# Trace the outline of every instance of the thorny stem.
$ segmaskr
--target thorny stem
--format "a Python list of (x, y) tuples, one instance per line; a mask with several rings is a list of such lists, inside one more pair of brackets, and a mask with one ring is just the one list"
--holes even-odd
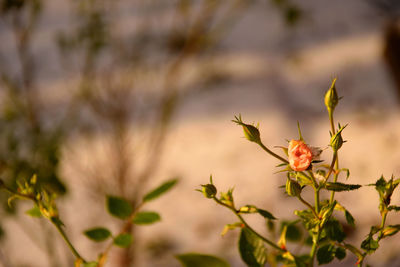
[(261, 142), (256, 143), (258, 144), (262, 147), (261, 148), (274, 157), (285, 163), (289, 163), (288, 161), (280, 156), (273, 152), (269, 149), (260, 141)]
[(286, 252), (286, 250), (280, 247), (274, 243), (257, 232), (249, 225), (234, 207), (226, 204), (221, 201), (214, 196), (213, 199), (219, 204), (226, 207), (232, 211), (239, 219), (245, 226), (248, 229), (257, 236), (265, 242), (276, 249), (282, 252)]

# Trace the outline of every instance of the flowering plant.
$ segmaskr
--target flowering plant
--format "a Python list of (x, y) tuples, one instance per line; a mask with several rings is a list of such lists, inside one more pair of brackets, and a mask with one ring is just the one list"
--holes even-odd
[[(287, 147), (282, 147), (286, 156), (280, 156), (263, 144), (258, 127), (244, 123), (240, 115), (235, 118), (234, 122), (243, 128), (246, 139), (257, 144), (265, 151), (280, 161), (280, 171), (287, 174), (285, 189), (288, 196), (297, 198), (304, 206), (305, 210), (295, 210), (294, 214), (299, 218), (291, 222), (282, 222), (279, 240), (274, 240), (259, 233), (250, 226), (245, 219), (245, 214), (254, 213), (258, 214), (265, 218), (270, 231), (274, 231), (274, 222), (277, 218), (266, 210), (250, 205), (239, 207), (235, 205), (232, 189), (217, 196), (217, 189), (210, 177), (210, 183), (203, 185), (200, 191), (208, 198), (213, 200), (218, 204), (230, 210), (235, 214), (239, 221), (225, 226), (223, 233), (236, 228), (240, 228), (239, 248), (240, 256), (247, 266), (263, 266), (267, 263), (271, 266), (289, 266), (310, 267), (329, 263), (335, 259), (343, 260), (349, 252), (354, 254), (357, 259), (355, 263), (360, 267), (364, 264), (367, 256), (375, 252), (379, 247), (379, 243), (384, 239), (397, 233), (400, 229), (400, 224), (392, 225), (385, 224), (388, 213), (399, 211), (400, 207), (391, 203), (391, 196), (399, 184), (400, 180), (393, 177), (386, 179), (382, 176), (374, 183), (367, 186), (374, 186), (379, 195), (379, 209), (381, 217), (380, 225), (371, 227), (369, 232), (359, 246), (351, 244), (347, 241), (343, 223), (337, 217), (338, 212), (343, 213), (348, 226), (355, 228), (355, 219), (348, 210), (335, 199), (335, 194), (339, 192), (357, 190), (361, 185), (338, 181), (340, 173), (345, 173), (347, 181), (350, 173), (348, 169), (339, 168), (339, 150), (345, 142), (341, 134), (347, 125), (335, 127), (333, 113), (340, 99), (337, 93), (334, 79), (331, 86), (325, 95), (325, 102), (331, 126), (329, 146), (332, 154), (330, 164), (324, 164), (319, 158), (322, 150), (309, 146), (303, 138), (299, 127), (299, 136), (297, 140), (291, 140)], [(296, 253), (286, 244), (293, 241), (301, 242), (304, 246), (300, 253)], [(309, 238), (299, 240), (293, 237), (293, 232), (299, 231), (299, 223)], [(312, 188), (314, 195), (314, 204), (301, 193), (306, 187)], [(184, 266), (188, 258), (201, 263), (203, 255), (186, 255), (182, 260)], [(215, 265), (208, 264), (207, 266), (229, 266), (226, 262), (212, 256), (207, 256), (212, 258)], [(323, 199), (321, 193), (325, 189), (331, 196), (327, 199)], [(268, 251), (265, 244), (272, 248)]]

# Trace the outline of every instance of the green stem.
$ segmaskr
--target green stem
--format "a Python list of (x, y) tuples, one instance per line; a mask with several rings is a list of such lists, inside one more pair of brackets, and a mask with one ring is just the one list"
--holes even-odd
[(310, 254), (310, 267), (313, 267), (317, 249), (319, 244), (320, 235), (321, 235), (320, 227), (318, 226), (316, 238), (313, 242), (312, 248)]
[(285, 163), (289, 163), (288, 161), (280, 156), (273, 152), (269, 149), (260, 141), (260, 142), (256, 144), (258, 144), (262, 147), (261, 148), (274, 157)]
[(65, 242), (66, 242), (68, 246), (76, 258), (81, 260), (85, 263), (87, 262), (78, 252), (70, 241), (63, 229), (62, 229), (60, 224), (51, 220), (51, 221), (53, 224), (57, 229), (60, 234)]
[(331, 128), (332, 136), (336, 134), (334, 133), (336, 133), (334, 124), (333, 111), (329, 111), (328, 114), (329, 112), (329, 116), (330, 124)]
[[(337, 150), (335, 153), (334, 151), (335, 165), (335, 171), (334, 178), (333, 182), (337, 182), (338, 176), (339, 162), (339, 158)], [(329, 116), (330, 124), (331, 128), (332, 136), (336, 134), (334, 123), (333, 111), (329, 111)], [(336, 192), (332, 191), (330, 197), (330, 203), (333, 203), (334, 199), (335, 193)], [(330, 174), (326, 176), (328, 178)]]
[(314, 192), (315, 204), (315, 209), (316, 213), (319, 213), (320, 207), (320, 199), (319, 194), (320, 188), (316, 180), (312, 171), (308, 171), (309, 174), (313, 183)]
[[(319, 224), (317, 228), (317, 233), (313, 238), (313, 243), (312, 248), (310, 254), (310, 267), (313, 267), (317, 249), (319, 244), (320, 234), (321, 236), (321, 230)], [(320, 187), (319, 187), (313, 174), (312, 171), (308, 171), (308, 172), (312, 179), (313, 183), (314, 192), (315, 204), (315, 212), (318, 214), (320, 210), (320, 194), (319, 196)]]
[(329, 177), (331, 174), (333, 172), (337, 157), (337, 152), (334, 152), (332, 159), (332, 161), (328, 172), (325, 177), (325, 181), (326, 181), (330, 178)]
[(215, 197), (213, 199), (219, 204), (226, 207), (232, 211), (239, 219), (245, 226), (248, 229), (258, 237), (271, 246), (278, 250), (282, 252), (286, 252), (286, 250), (280, 247), (273, 242), (263, 236), (254, 230), (244, 219), (235, 208), (231, 206), (224, 203)]
[(388, 212), (386, 209), (383, 213), (382, 218), (381, 224), (380, 227), (380, 232), (378, 237), (378, 241), (382, 238), (383, 234), (383, 230), (385, 225)]
[[(339, 165), (339, 161), (338, 152), (336, 152), (335, 170), (335, 172), (333, 182), (337, 182), (338, 176)], [(334, 199), (335, 193), (333, 190), (331, 193), (330, 199), (330, 203), (333, 203)]]

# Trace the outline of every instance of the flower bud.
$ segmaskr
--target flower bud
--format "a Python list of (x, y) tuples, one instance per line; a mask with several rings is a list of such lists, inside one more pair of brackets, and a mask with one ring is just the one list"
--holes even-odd
[(205, 197), (210, 198), (214, 198), (216, 196), (217, 192), (217, 191), (216, 187), (212, 184), (205, 184), (207, 185), (202, 185), (202, 193), (203, 193)]
[(342, 146), (344, 142), (342, 137), (341, 134), (341, 133), (343, 130), (347, 125), (343, 126), (345, 127), (340, 127), (340, 128), (336, 134), (332, 136), (330, 141), (330, 145), (335, 153), (336, 152), (342, 147)]
[(310, 165), (312, 161), (313, 157), (312, 153), (309, 147), (301, 140), (291, 140), (289, 143), (288, 150), (289, 166), (295, 171), (303, 171), (309, 168)]
[(339, 97), (338, 97), (335, 85), (336, 81), (336, 77), (332, 82), (331, 86), (325, 95), (325, 104), (327, 108), (328, 112), (333, 112), (339, 101)]
[(260, 142), (260, 135), (259, 131), (256, 127), (251, 125), (243, 124), (243, 129), (246, 140), (247, 139), (250, 141), (258, 143)]
[(299, 196), (302, 190), (302, 188), (299, 183), (289, 178), (288, 178), (286, 182), (286, 191), (289, 196)]
[(246, 139), (252, 142), (259, 143), (261, 142), (260, 135), (258, 128), (252, 125), (243, 123), (243, 122), (240, 115), (237, 118), (235, 115), (236, 120), (234, 120), (232, 121), (243, 127), (244, 134)]

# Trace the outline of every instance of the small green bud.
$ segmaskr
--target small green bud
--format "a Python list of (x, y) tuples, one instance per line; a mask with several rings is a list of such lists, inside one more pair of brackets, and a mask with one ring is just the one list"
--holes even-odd
[(294, 180), (288, 178), (286, 182), (286, 191), (289, 196), (300, 196), (302, 189), (301, 185)]
[(235, 120), (232, 121), (236, 123), (241, 126), (242, 126), (244, 133), (246, 139), (252, 142), (259, 143), (261, 143), (260, 134), (258, 128), (252, 125), (243, 123), (242, 118), (241, 120), (241, 115), (237, 116), (239, 117), (235, 116)]
[(342, 147), (342, 146), (344, 142), (341, 134), (343, 130), (347, 125), (343, 126), (345, 127), (340, 127), (340, 128), (336, 134), (332, 136), (330, 141), (330, 145), (335, 153), (336, 152)]
[(205, 184), (207, 185), (202, 185), (202, 193), (203, 193), (205, 197), (210, 198), (214, 198), (216, 196), (217, 192), (217, 191), (216, 187), (212, 184)]
[(325, 104), (327, 108), (328, 112), (333, 112), (339, 101), (339, 98), (336, 89), (335, 84), (337, 79), (335, 78), (332, 82), (332, 83), (328, 91), (326, 92), (325, 97)]
[(260, 134), (258, 128), (257, 128), (254, 126), (246, 124), (242, 124), (245, 137), (247, 139), (252, 142), (260, 143)]

